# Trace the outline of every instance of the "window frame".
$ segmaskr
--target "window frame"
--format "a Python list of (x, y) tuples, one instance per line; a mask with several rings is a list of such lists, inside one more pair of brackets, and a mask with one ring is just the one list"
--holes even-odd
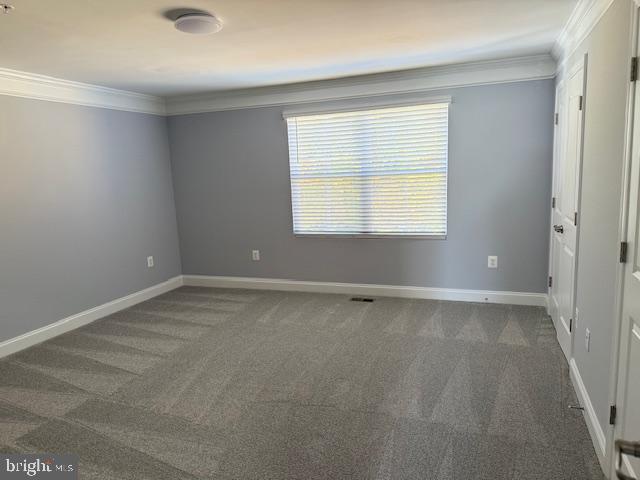
[[(282, 111), (282, 117), (284, 121), (285, 133), (287, 144), (287, 160), (289, 187), (290, 226), (293, 236), (297, 238), (366, 239), (393, 239), (422, 240), (446, 240), (449, 232), (449, 199), (450, 131), (451, 105), (453, 101), (451, 96), (412, 97), (407, 100), (406, 96), (399, 100), (377, 99), (355, 100), (346, 104), (343, 102), (339, 104), (327, 103), (324, 107), (315, 105), (292, 109), (286, 109)], [(412, 234), (391, 233), (387, 234), (371, 233), (295, 233), (293, 202), (293, 191), (291, 177), (291, 160), (287, 122), (287, 118), (369, 110), (397, 107), (449, 103), (447, 111), (447, 125), (448, 129), (447, 140), (447, 172), (445, 186), (446, 214), (445, 223), (446, 234)]]

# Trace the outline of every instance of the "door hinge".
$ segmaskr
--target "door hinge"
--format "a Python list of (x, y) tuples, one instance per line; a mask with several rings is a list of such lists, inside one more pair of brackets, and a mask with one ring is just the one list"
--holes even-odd
[(552, 197), (552, 208), (555, 209), (556, 205), (556, 197)]
[(573, 325), (573, 320), (574, 319), (570, 318), (569, 331), (571, 334)]
[(574, 226), (577, 226), (578, 224), (578, 212), (574, 212)]
[(557, 125), (559, 124), (559, 113), (555, 113), (554, 118), (554, 124)]
[(631, 58), (630, 77), (630, 81), (635, 83), (638, 79), (638, 57), (633, 57)]
[(609, 424), (611, 425), (615, 425), (617, 414), (617, 409), (616, 405), (611, 405), (610, 408)]
[(548, 286), (552, 288), (553, 280), (552, 276), (549, 276), (548, 279)]
[(620, 263), (625, 263), (627, 262), (628, 242), (624, 241), (626, 242), (621, 242), (620, 247)]
[(584, 97), (582, 95), (580, 96), (579, 97), (579, 110), (582, 111), (583, 109), (584, 100), (583, 102)]

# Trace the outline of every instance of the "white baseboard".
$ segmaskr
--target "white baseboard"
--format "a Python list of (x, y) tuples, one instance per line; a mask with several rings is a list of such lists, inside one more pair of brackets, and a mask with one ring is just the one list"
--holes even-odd
[(608, 471), (608, 462), (606, 456), (606, 437), (603, 429), (598, 419), (589, 395), (582, 379), (574, 358), (569, 361), (571, 379), (575, 387), (579, 402), (584, 409), (584, 417), (600, 464), (605, 472)]
[(210, 287), (307, 292), (378, 296), (425, 299), (508, 304), (540, 306), (547, 306), (547, 294), (540, 293), (470, 290), (401, 286), (305, 281), (281, 279), (191, 275), (183, 275), (185, 285)]
[(176, 276), (164, 282), (115, 300), (68, 317), (46, 326), (0, 343), (0, 358), (7, 356), (52, 338), (90, 323), (94, 321), (177, 288), (183, 285), (183, 276)]
[(127, 308), (184, 285), (213, 287), (327, 293), (394, 297), (508, 304), (542, 306), (546, 306), (546, 294), (538, 293), (491, 291), (432, 288), (421, 287), (303, 281), (279, 279), (190, 275), (180, 275), (156, 285), (68, 317), (46, 326), (0, 343), (0, 358), (7, 356)]

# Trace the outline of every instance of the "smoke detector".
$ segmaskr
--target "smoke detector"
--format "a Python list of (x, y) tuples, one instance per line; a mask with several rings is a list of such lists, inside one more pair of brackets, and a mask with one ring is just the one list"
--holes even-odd
[(181, 15), (175, 21), (175, 28), (183, 32), (191, 34), (211, 34), (220, 31), (222, 27), (222, 23), (216, 16), (206, 13), (202, 13), (189, 13)]
[(7, 14), (12, 13), (10, 12), (14, 10), (14, 6), (9, 4), (0, 4), (0, 13), (3, 14)]

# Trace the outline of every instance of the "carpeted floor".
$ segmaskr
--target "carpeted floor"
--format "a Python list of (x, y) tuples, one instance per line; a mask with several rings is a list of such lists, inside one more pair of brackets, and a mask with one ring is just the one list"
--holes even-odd
[(0, 451), (9, 452), (77, 453), (80, 457), (80, 479), (289, 479), (580, 480), (603, 479), (581, 414), (566, 407), (577, 402), (552, 325), (541, 308), (381, 298), (372, 303), (351, 302), (348, 296), (184, 287), (0, 361)]

